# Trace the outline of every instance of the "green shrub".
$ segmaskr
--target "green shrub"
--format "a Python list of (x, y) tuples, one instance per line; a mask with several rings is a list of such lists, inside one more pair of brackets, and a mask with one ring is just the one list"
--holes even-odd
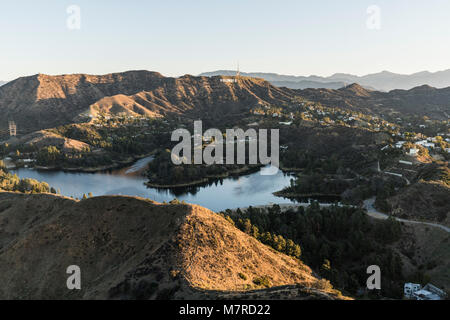
[(260, 286), (268, 288), (271, 286), (270, 279), (266, 276), (261, 276), (263, 277), (258, 277), (254, 279), (253, 278), (253, 283), (258, 286)]
[(241, 279), (246, 280), (247, 280), (247, 276), (245, 274), (241, 273), (238, 274)]

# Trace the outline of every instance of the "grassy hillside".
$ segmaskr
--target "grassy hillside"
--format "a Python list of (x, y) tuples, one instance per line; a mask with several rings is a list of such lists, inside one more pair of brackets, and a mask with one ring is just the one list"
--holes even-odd
[[(271, 293), (280, 296), (285, 295), (291, 298), (305, 298), (314, 296), (328, 299), (343, 298), (329, 286), (315, 277), (310, 268), (298, 260), (278, 252), (240, 231), (223, 218), (199, 206), (179, 204), (160, 204), (144, 199), (128, 197), (101, 197), (78, 201), (72, 199), (46, 194), (29, 195), (13, 193), (0, 193), (0, 224), (2, 228), (0, 235), (0, 282), (4, 284), (0, 289), (0, 298), (5, 299), (19, 298), (24, 299), (45, 298), (79, 299), (96, 298), (129, 299), (178, 298), (194, 298), (231, 297), (239, 295), (271, 297)], [(82, 271), (82, 291), (69, 291), (66, 287), (66, 268), (70, 265), (79, 265)], [(271, 291), (266, 288), (286, 285), (292, 286)]]
[[(290, 90), (277, 88), (262, 79), (242, 78), (237, 82), (222, 82), (223, 77), (195, 77), (187, 75), (179, 78), (164, 77), (158, 73), (146, 71), (130, 71), (126, 72), (98, 76), (81, 74), (50, 76), (41, 74), (17, 79), (0, 88), (0, 110), (6, 119), (12, 119), (17, 123), (20, 133), (29, 133), (36, 130), (45, 129), (76, 122), (90, 121), (89, 115), (94, 116), (100, 113), (115, 114), (124, 113), (130, 115), (135, 115), (157, 117), (170, 114), (185, 114), (189, 116), (206, 118), (219, 115), (228, 116), (246, 111), (258, 104), (270, 104), (290, 101), (292, 94)], [(0, 130), (7, 129), (7, 121), (0, 123)]]
[[(128, 72), (100, 75), (79, 74), (52, 76), (40, 74), (17, 79), (0, 87), (0, 110), (5, 119), (15, 121), (18, 125), (20, 135), (71, 123), (88, 121), (99, 113), (124, 114), (135, 116), (163, 117), (169, 115), (182, 115), (193, 118), (213, 119), (219, 123), (225, 118), (239, 119), (253, 107), (275, 105), (279, 107), (290, 103), (298, 96), (327, 106), (344, 108), (371, 114), (388, 114), (394, 112), (427, 116), (438, 119), (446, 119), (445, 113), (450, 112), (447, 102), (450, 96), (450, 88), (438, 89), (427, 86), (418, 87), (410, 90), (395, 90), (388, 93), (368, 90), (356, 84), (339, 89), (314, 89), (296, 90), (276, 87), (261, 78), (241, 77), (237, 80), (226, 76), (198, 77), (187, 75), (177, 78), (165, 77), (156, 72), (144, 71), (128, 71)], [(8, 121), (0, 122), (0, 131), (7, 132)]]

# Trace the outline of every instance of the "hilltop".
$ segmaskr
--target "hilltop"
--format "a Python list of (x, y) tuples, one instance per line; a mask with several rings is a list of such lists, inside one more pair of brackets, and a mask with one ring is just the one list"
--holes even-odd
[(53, 146), (65, 151), (75, 151), (80, 152), (84, 149), (91, 147), (89, 145), (80, 141), (64, 137), (58, 134), (45, 130), (40, 131), (34, 132), (23, 136), (19, 138), (9, 140), (9, 143), (13, 146), (18, 145), (22, 145), (26, 147), (31, 147), (33, 146), (39, 148)]
[[(200, 206), (183, 204), (161, 204), (141, 198), (111, 196), (92, 198), (80, 201), (49, 194), (36, 194), (0, 193), (0, 223), (2, 230), (0, 237), (0, 298), (5, 299), (90, 299), (118, 299), (191, 298), (238, 297), (242, 298), (261, 297), (270, 298), (272, 294), (282, 294), (291, 298), (303, 298), (344, 299), (333, 290), (322, 286), (309, 267), (298, 260), (278, 252), (240, 231), (224, 218)], [(82, 271), (82, 291), (69, 291), (66, 287), (66, 268), (70, 265), (79, 265)], [(266, 286), (275, 288), (266, 290)]]
[[(164, 77), (159, 73), (147, 71), (131, 71), (98, 76), (82, 74), (51, 76), (40, 74), (15, 80), (0, 88), (0, 109), (5, 119), (14, 119), (18, 125), (21, 134), (71, 123), (87, 121), (100, 112), (112, 114), (125, 113), (129, 115), (143, 115), (155, 117), (173, 114), (178, 115), (182, 114), (193, 117), (204, 116), (228, 116), (242, 113), (259, 104), (271, 104), (289, 101), (293, 93), (274, 87), (264, 80), (243, 77), (237, 82), (220, 81), (225, 77), (195, 77), (187, 75), (179, 78)], [(7, 121), (0, 123), (0, 129), (6, 129)]]
[(388, 92), (384, 92), (369, 90), (355, 83), (337, 90), (325, 89), (316, 89), (294, 90), (297, 95), (313, 101), (319, 102), (328, 107), (338, 107), (374, 115), (401, 113), (407, 115), (427, 116), (436, 119), (447, 119), (447, 115), (450, 111), (448, 104), (450, 97), (450, 87), (441, 89), (437, 89), (426, 85), (407, 90), (395, 90)]
[(26, 134), (35, 131), (75, 123), (89, 122), (99, 114), (112, 115), (126, 114), (130, 116), (145, 116), (153, 118), (169, 117), (173, 116), (194, 119), (210, 120), (216, 123), (221, 123), (225, 120), (236, 121), (249, 114), (252, 109), (264, 106), (288, 106), (298, 97), (322, 104), (326, 106), (344, 108), (374, 115), (390, 114), (396, 112), (442, 119), (449, 113), (450, 88), (438, 89), (427, 86), (423, 86), (407, 90), (395, 90), (388, 92), (373, 91), (354, 83), (339, 89), (292, 89), (276, 87), (264, 79), (242, 76), (238, 78), (228, 76), (198, 77), (187, 75), (177, 78), (165, 77), (156, 72), (144, 71), (130, 71), (126, 72), (103, 75), (91, 75), (81, 74), (54, 76), (40, 74), (11, 81), (0, 88), (0, 110), (4, 116), (0, 126), (0, 133), (6, 134), (9, 119), (17, 122), (19, 134)]

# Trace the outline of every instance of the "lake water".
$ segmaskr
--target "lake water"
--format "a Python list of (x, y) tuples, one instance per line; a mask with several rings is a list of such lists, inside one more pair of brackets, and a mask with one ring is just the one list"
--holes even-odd
[(267, 205), (273, 203), (291, 203), (288, 199), (277, 197), (271, 193), (280, 190), (289, 185), (291, 177), (280, 170), (276, 175), (269, 176), (263, 175), (258, 172), (244, 176), (219, 180), (205, 185), (185, 188), (164, 189), (148, 188), (144, 183), (148, 180), (137, 173), (153, 158), (149, 157), (140, 160), (130, 167), (108, 172), (92, 173), (80, 173), (57, 171), (43, 171), (26, 168), (11, 170), (21, 178), (31, 178), (49, 183), (49, 185), (60, 191), (61, 195), (79, 198), (90, 192), (95, 196), (106, 195), (126, 195), (144, 197), (159, 202), (170, 201), (175, 198), (191, 203), (200, 205), (215, 211), (220, 211), (229, 208), (245, 207), (259, 205)]

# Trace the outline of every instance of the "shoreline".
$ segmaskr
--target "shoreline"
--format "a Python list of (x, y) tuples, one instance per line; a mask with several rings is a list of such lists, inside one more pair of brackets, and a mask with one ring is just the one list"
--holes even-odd
[(177, 188), (194, 186), (209, 182), (209, 178), (203, 178), (205, 179), (193, 181), (180, 184), (170, 185), (163, 185), (146, 182), (145, 184), (147, 187), (164, 189)]
[(128, 158), (127, 160), (119, 161), (115, 161), (111, 164), (102, 166), (94, 167), (79, 167), (71, 168), (67, 167), (47, 166), (37, 166), (31, 167), (37, 170), (48, 171), (59, 171), (79, 173), (96, 173), (116, 169), (120, 169), (133, 164), (139, 160), (154, 155), (154, 150), (153, 152), (143, 155)]
[(339, 197), (340, 199), (340, 195), (338, 194), (330, 194), (316, 193), (312, 193), (300, 194), (292, 193), (281, 191), (272, 192), (274, 193), (272, 194), (278, 197), (295, 198), (297, 198), (318, 197)]

